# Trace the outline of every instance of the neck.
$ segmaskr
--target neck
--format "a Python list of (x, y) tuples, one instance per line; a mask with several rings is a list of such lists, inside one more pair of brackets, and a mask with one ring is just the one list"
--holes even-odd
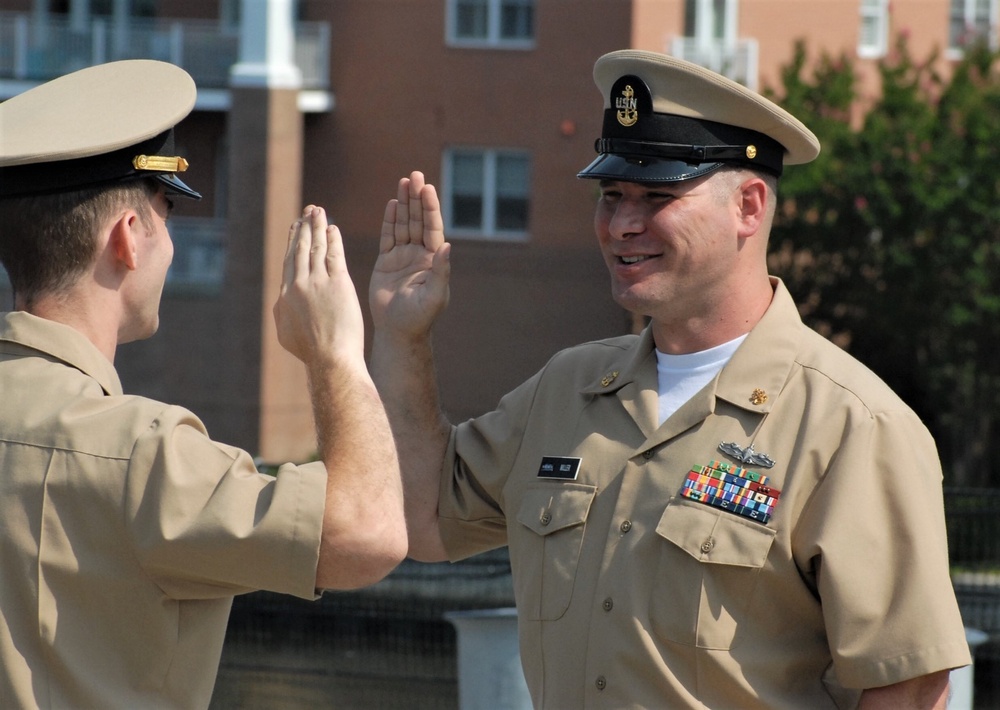
[(773, 297), (773, 287), (769, 280), (764, 280), (758, 288), (740, 290), (735, 297), (731, 295), (724, 303), (701, 314), (690, 315), (685, 314), (678, 318), (669, 320), (652, 317), (652, 332), (655, 346), (662, 353), (676, 355), (700, 352), (721, 345), (750, 332), (767, 310)]
[(118, 331), (115, 317), (116, 309), (114, 303), (101, 298), (88, 298), (82, 289), (74, 288), (69, 291), (57, 294), (46, 294), (35, 299), (30, 304), (16, 303), (15, 307), (35, 316), (63, 324), (73, 328), (85, 336), (109, 361), (113, 363), (118, 341)]

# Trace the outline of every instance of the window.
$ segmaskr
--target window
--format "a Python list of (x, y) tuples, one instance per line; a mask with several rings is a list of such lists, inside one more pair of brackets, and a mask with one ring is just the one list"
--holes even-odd
[(961, 53), (964, 48), (978, 41), (987, 41), (991, 48), (995, 48), (996, 44), (997, 0), (951, 0), (950, 9), (949, 38), (949, 49), (954, 53)]
[(529, 48), (534, 46), (534, 14), (535, 0), (447, 0), (447, 38), (450, 45), (468, 46)]
[(670, 54), (710, 69), (750, 88), (756, 90), (758, 82), (758, 65), (759, 47), (756, 38), (739, 38), (738, 32), (739, 12), (738, 0), (684, 0), (684, 35), (671, 38), (669, 46)]
[(453, 149), (446, 153), (444, 161), (444, 211), (446, 228), (451, 236), (497, 239), (520, 240), (526, 239), (528, 230), (530, 157), (524, 152), (495, 150)]
[(737, 0), (685, 0), (684, 24), (686, 37), (694, 38), (706, 44), (717, 42), (734, 42), (737, 35), (736, 29), (737, 23)]
[(888, 48), (888, 18), (889, 0), (861, 0), (860, 11), (860, 26), (858, 46), (858, 56), (864, 58), (877, 58), (885, 56)]

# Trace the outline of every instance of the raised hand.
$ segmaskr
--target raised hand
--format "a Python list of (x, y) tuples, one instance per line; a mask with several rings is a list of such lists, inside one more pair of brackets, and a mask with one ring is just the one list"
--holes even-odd
[(423, 173), (415, 172), (400, 180), (396, 198), (387, 203), (381, 232), (379, 254), (370, 283), (369, 298), (375, 330), (390, 331), (394, 336), (421, 337), (428, 333), (434, 322), (447, 305), (449, 297), (448, 283), (450, 271), (449, 261), (450, 245), (445, 242), (440, 204), (433, 185), (425, 184)]
[(364, 364), (364, 323), (356, 291), (347, 269), (341, 233), (336, 226), (329, 225), (323, 208), (309, 205), (305, 208), (301, 218), (291, 225), (283, 267), (283, 278), (279, 296), (273, 310), (279, 342), (283, 347), (308, 365), (329, 363), (347, 358)]

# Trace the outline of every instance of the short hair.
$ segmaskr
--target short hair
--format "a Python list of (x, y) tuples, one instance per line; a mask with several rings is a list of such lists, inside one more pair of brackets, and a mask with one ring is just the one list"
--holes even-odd
[(145, 226), (151, 223), (150, 198), (160, 189), (152, 179), (142, 179), (114, 185), (48, 194), (0, 198), (0, 262), (7, 271), (15, 296), (28, 307), (42, 295), (58, 293), (72, 286), (96, 257), (98, 231), (120, 209), (135, 209)]
[(738, 184), (751, 177), (757, 177), (764, 181), (768, 189), (767, 207), (769, 216), (773, 214), (777, 201), (779, 177), (764, 171), (737, 166), (724, 165), (713, 174), (720, 175), (725, 175), (726, 179), (720, 184), (720, 193), (730, 188), (734, 189)]

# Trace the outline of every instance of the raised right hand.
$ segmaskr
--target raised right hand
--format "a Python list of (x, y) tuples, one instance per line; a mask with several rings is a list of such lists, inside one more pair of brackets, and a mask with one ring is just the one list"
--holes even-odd
[(385, 210), (380, 240), (380, 252), (370, 281), (369, 298), (375, 329), (385, 334), (410, 338), (425, 337), (449, 301), (450, 244), (445, 242), (440, 204), (433, 185), (425, 184), (422, 172), (414, 172), (408, 177), (400, 180), (396, 198), (389, 201)]

